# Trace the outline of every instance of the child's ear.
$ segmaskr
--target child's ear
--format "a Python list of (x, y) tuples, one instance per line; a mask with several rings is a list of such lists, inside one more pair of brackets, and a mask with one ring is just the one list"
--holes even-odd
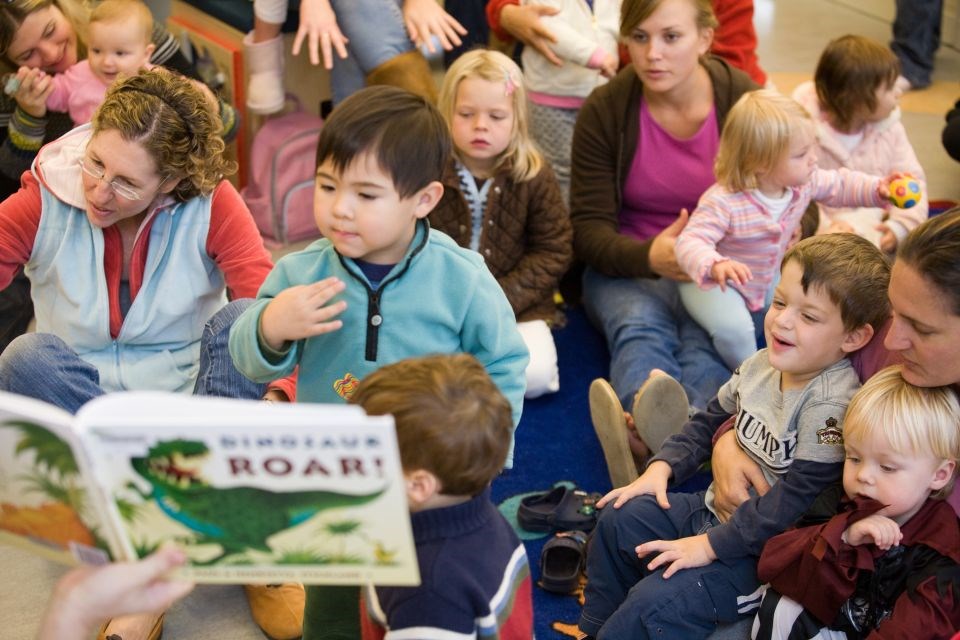
[(411, 511), (416, 510), (430, 499), (441, 492), (441, 486), (438, 478), (432, 473), (424, 469), (417, 469), (410, 472), (405, 472), (404, 476), (409, 504)]
[(151, 42), (151, 43), (146, 46), (145, 51), (146, 59), (148, 63), (153, 54), (156, 48), (155, 44)]
[(952, 460), (944, 460), (936, 470), (931, 481), (930, 486), (930, 491), (937, 491), (946, 486), (953, 477), (956, 469), (956, 461)]
[(874, 334), (874, 328), (868, 323), (846, 333), (841, 348), (846, 353), (851, 353), (856, 351), (865, 346), (870, 341)]
[(415, 218), (421, 219), (427, 216), (436, 206), (444, 193), (444, 187), (440, 181), (435, 181), (430, 183), (414, 195), (416, 201)]

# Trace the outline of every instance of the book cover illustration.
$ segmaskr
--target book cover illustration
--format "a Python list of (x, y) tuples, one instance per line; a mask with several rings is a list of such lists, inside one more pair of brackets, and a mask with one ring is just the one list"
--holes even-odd
[(55, 561), (71, 564), (82, 562), (104, 563), (110, 559), (109, 533), (104, 527), (92, 495), (96, 495), (81, 470), (80, 453), (75, 437), (70, 428), (72, 415), (40, 402), (9, 394), (0, 394), (0, 541), (22, 547)]
[(146, 392), (113, 393), (84, 405), (69, 430), (82, 448), (80, 471), (95, 488), (89, 495), (108, 532), (103, 537), (116, 559), (143, 557), (170, 540), (185, 550), (189, 561), (179, 575), (199, 582), (417, 585), (419, 577), (392, 417), (367, 417), (359, 407), (309, 404), (280, 404)]

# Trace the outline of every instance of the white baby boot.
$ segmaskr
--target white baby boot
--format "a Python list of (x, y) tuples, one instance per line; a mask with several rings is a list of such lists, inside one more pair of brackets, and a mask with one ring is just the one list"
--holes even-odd
[(252, 31), (246, 35), (243, 41), (249, 73), (248, 93), (246, 102), (248, 109), (257, 114), (266, 115), (278, 112), (283, 109), (285, 102), (285, 95), (283, 83), (284, 53), (284, 42), (281, 35), (266, 41), (254, 43)]

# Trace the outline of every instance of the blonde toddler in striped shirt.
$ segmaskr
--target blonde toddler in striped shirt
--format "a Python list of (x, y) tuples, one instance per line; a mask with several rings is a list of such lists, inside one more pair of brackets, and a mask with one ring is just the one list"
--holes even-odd
[(833, 171), (817, 169), (815, 130), (809, 115), (796, 101), (772, 90), (759, 90), (745, 94), (731, 109), (723, 130), (715, 166), (716, 183), (705, 192), (676, 242), (676, 258), (693, 282), (680, 284), (679, 291), (686, 310), (709, 333), (717, 351), (732, 370), (756, 351), (754, 315), (763, 312), (778, 278), (780, 262), (811, 199), (832, 206), (881, 206), (889, 196), (889, 182), (901, 173), (882, 178), (844, 169)]

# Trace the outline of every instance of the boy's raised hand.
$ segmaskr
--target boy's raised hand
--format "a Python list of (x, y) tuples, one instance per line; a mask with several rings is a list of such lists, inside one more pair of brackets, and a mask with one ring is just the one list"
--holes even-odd
[(652, 571), (664, 565), (669, 563), (663, 574), (663, 578), (667, 579), (681, 569), (705, 566), (716, 560), (716, 555), (705, 533), (670, 541), (666, 540), (651, 541), (640, 545), (635, 548), (638, 557), (642, 558), (654, 552), (660, 553), (648, 563), (647, 568)]
[(842, 537), (850, 546), (857, 546), (870, 543), (885, 551), (900, 543), (903, 536), (899, 526), (895, 521), (885, 516), (873, 514), (856, 522), (846, 529)]
[(672, 474), (672, 468), (665, 461), (657, 460), (650, 464), (642, 475), (627, 486), (616, 488), (604, 495), (597, 503), (597, 508), (601, 508), (614, 499), (613, 508), (618, 509), (629, 500), (639, 495), (654, 495), (660, 507), (666, 509), (670, 508), (666, 495), (667, 484)]
[(261, 333), (268, 346), (277, 351), (283, 350), (284, 343), (324, 334), (342, 328), (342, 321), (335, 318), (346, 309), (346, 301), (329, 302), (346, 288), (344, 282), (335, 277), (330, 277), (308, 285), (293, 286), (280, 292), (265, 308), (261, 317)]
[(714, 263), (711, 269), (711, 276), (723, 292), (727, 289), (727, 280), (741, 286), (752, 279), (752, 273), (748, 266), (740, 262), (730, 259), (726, 259)]

